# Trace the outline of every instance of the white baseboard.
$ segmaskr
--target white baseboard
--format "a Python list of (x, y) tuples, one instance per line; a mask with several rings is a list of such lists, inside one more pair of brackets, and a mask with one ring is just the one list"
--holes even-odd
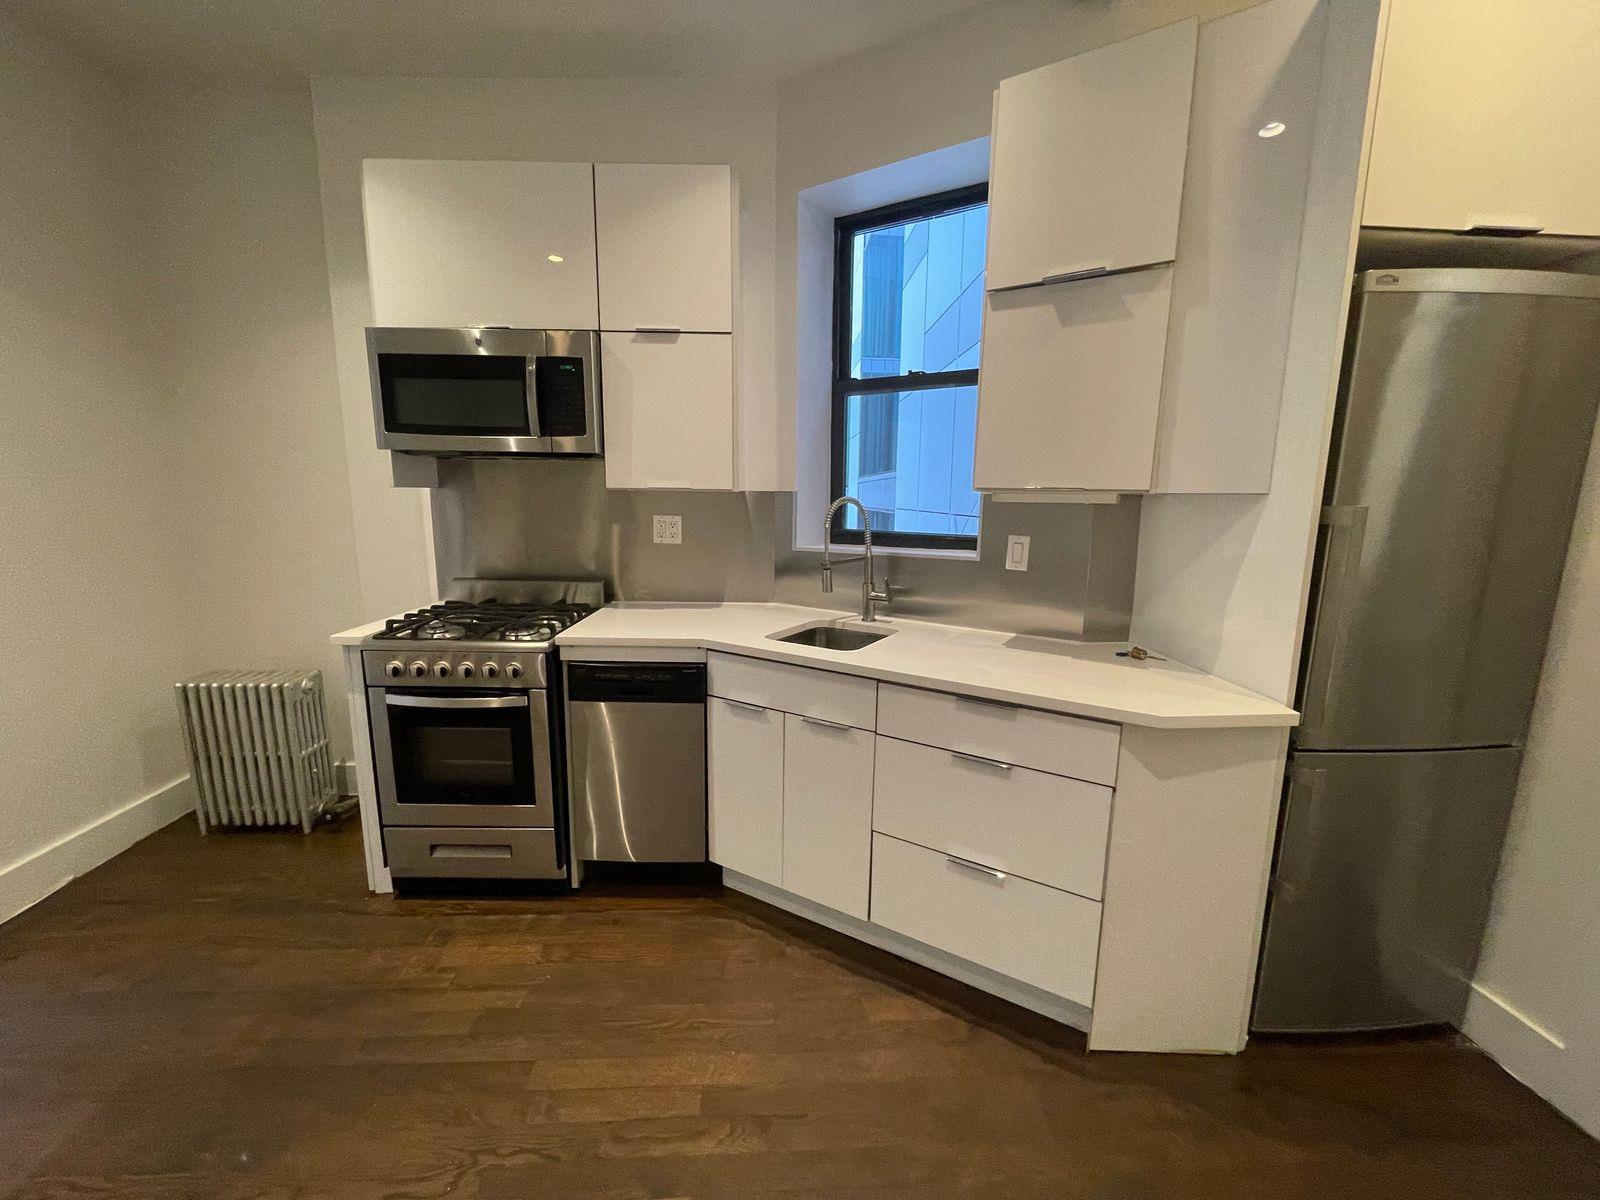
[(1559, 1034), (1535, 1020), (1494, 991), (1474, 981), (1461, 1030), (1506, 1071), (1557, 1108), (1592, 1136), (1600, 1137), (1600, 1103), (1596, 1099), (1593, 1083)]
[(1089, 1029), (1091, 1014), (1090, 1009), (871, 923), (831, 909), (724, 867), (722, 878), (727, 887), (844, 934), (1083, 1032)]
[(190, 777), (186, 774), (134, 800), (46, 846), (0, 868), (0, 923), (11, 919), (77, 877), (88, 872), (195, 807), (195, 794)]

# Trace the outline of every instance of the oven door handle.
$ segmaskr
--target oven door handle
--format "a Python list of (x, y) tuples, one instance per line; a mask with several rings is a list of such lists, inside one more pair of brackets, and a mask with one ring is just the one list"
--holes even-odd
[(529, 701), (526, 695), (456, 697), (398, 694), (386, 693), (384, 699), (385, 705), (392, 706), (437, 709), (496, 709), (528, 707)]

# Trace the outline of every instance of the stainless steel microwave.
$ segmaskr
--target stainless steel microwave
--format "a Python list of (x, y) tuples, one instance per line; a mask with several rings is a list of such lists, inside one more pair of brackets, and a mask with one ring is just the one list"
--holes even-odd
[(460, 328), (368, 328), (368, 359), (378, 446), (391, 450), (433, 454), (601, 454), (602, 446), (597, 332), (589, 331), (516, 329), (500, 327)]

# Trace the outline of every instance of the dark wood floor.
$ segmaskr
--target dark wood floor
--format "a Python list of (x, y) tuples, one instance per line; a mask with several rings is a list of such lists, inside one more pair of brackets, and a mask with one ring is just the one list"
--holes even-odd
[(727, 892), (683, 887), (549, 899), (388, 899), (365, 894), (356, 830), (199, 836), (183, 822), (168, 828), (0, 929), (0, 1194), (19, 1197), (406, 1198), (730, 1197), (802, 1200), (1192, 1197), (1582, 1197), (1600, 1197), (1600, 1148), (1465, 1043), (1447, 1039), (1329, 1047), (1256, 1045), (1237, 1059), (1085, 1055), (1081, 1037)]

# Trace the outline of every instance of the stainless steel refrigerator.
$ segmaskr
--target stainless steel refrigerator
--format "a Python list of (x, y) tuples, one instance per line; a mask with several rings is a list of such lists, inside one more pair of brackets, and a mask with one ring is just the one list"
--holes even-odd
[(1461, 1021), (1481, 942), (1600, 396), (1600, 278), (1543, 272), (1465, 269), (1367, 271), (1357, 279), (1328, 479), (1300, 688), (1302, 723), (1294, 734), (1252, 1024), (1257, 1031), (1309, 1032), (1369, 1030)]

